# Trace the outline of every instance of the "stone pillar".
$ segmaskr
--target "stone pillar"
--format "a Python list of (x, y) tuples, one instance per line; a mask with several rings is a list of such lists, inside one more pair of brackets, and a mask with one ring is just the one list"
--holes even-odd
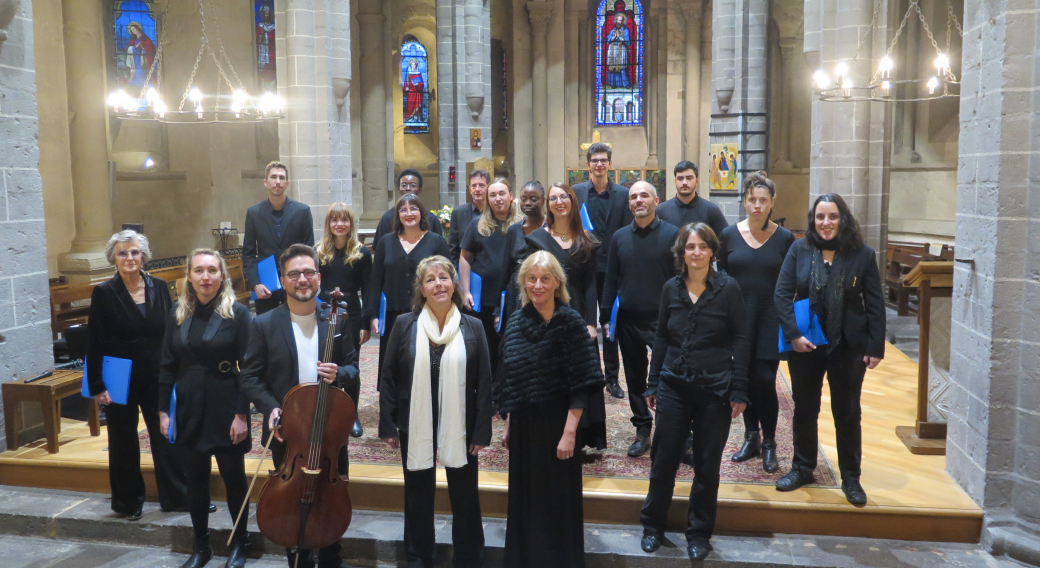
[(510, 131), (512, 136), (512, 172), (515, 178), (516, 184), (522, 184), (529, 180), (535, 179), (533, 164), (533, 103), (531, 61), (531, 28), (526, 10), (526, 2), (522, 0), (515, 0), (512, 4), (512, 45), (508, 86), (512, 96), (511, 105)]
[(91, 280), (111, 273), (111, 267), (103, 255), (103, 250), (113, 231), (113, 218), (111, 208), (111, 178), (109, 162), (107, 102), (107, 90), (104, 71), (106, 67), (104, 26), (101, 3), (64, 0), (62, 4), (70, 123), (69, 130), (75, 213), (76, 236), (69, 253), (59, 256), (58, 269), (73, 281)]
[(548, 103), (546, 65), (546, 39), (548, 26), (555, 4), (551, 2), (532, 2), (527, 3), (532, 32), (532, 83), (533, 87), (534, 149), (534, 178), (546, 182), (548, 173)]
[(574, 61), (575, 69), (572, 75), (577, 87), (578, 106), (577, 127), (577, 137), (579, 144), (572, 148), (567, 148), (568, 152), (575, 152), (577, 157), (574, 163), (576, 168), (585, 167), (587, 160), (585, 151), (580, 149), (580, 144), (589, 139), (588, 134), (592, 111), (589, 107), (590, 93), (588, 76), (591, 74), (587, 65), (587, 52), (591, 50), (589, 43), (590, 34), (589, 29), (590, 25), (587, 11), (578, 12), (577, 21), (577, 33), (573, 40), (575, 51)]
[(683, 17), (685, 36), (685, 62), (683, 152), (685, 159), (693, 161), (700, 167), (701, 113), (701, 29), (703, 14), (702, 6), (698, 3), (680, 5), (680, 10)]
[[(895, 134), (898, 140), (897, 147), (897, 156), (901, 161), (913, 164), (921, 162), (922, 158), (916, 150), (917, 101), (896, 103), (896, 112), (898, 128)], [(896, 77), (923, 77), (919, 59), (920, 39), (920, 22), (915, 13), (911, 20), (907, 23), (902, 65), (902, 69), (895, 69)], [(903, 98), (909, 98), (916, 94), (920, 88), (920, 84), (904, 84), (898, 90)], [(900, 2), (900, 13), (905, 9)]]
[(1040, 303), (1038, 219), (1040, 164), (1040, 111), (1036, 98), (1035, 70), (1040, 62), (1040, 1), (968, 0), (965, 4), (960, 110), (956, 251), (952, 310), (950, 390), (946, 469), (985, 512), (982, 542), (993, 554), (1006, 554), (1031, 565), (1040, 564), (1040, 425), (1037, 413), (1040, 403)]
[[(358, 18), (360, 37), (360, 66), (362, 161), (364, 212), (363, 219), (376, 222), (388, 208), (387, 133), (386, 92), (384, 78), (385, 70), (382, 3), (378, 0), (360, 0)], [(439, 60), (443, 61), (444, 55), (439, 51)], [(446, 94), (440, 89), (437, 95), (442, 96)], [(443, 113), (439, 115), (444, 122), (445, 118)]]
[(771, 169), (784, 170), (789, 170), (794, 167), (790, 159), (790, 139), (791, 101), (792, 83), (794, 75), (792, 71), (792, 62), (796, 38), (780, 38), (780, 53), (781, 57), (779, 77), (781, 82), (780, 89), (780, 114), (778, 118), (779, 132), (777, 137), (778, 145), (777, 157)]

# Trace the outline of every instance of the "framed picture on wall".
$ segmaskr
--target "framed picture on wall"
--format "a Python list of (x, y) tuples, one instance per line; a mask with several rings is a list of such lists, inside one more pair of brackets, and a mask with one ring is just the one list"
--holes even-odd
[(620, 179), (620, 185), (630, 189), (636, 182), (643, 179), (643, 170), (635, 169), (623, 169), (618, 171), (618, 179)]
[(644, 171), (644, 177), (643, 179), (651, 183), (657, 190), (659, 199), (662, 202), (667, 199), (667, 180), (666, 171), (662, 169), (648, 169)]
[(582, 169), (572, 169), (568, 171), (567, 181), (568, 185), (572, 186), (589, 180), (589, 174), (588, 170)]

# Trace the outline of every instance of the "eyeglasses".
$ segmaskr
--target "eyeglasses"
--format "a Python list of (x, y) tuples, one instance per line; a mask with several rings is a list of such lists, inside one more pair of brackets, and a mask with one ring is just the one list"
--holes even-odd
[(294, 281), (298, 280), (301, 275), (305, 277), (307, 281), (308, 280), (313, 280), (318, 271), (311, 269), (301, 271), (289, 271), (286, 275), (290, 280)]
[(555, 203), (563, 201), (569, 201), (571, 196), (567, 195), (563, 195), (561, 196), (552, 196), (548, 198), (548, 202), (551, 203)]
[(124, 249), (116, 252), (116, 256), (121, 259), (125, 259), (131, 257), (135, 258), (140, 258), (142, 255), (142, 251), (139, 249)]
[(588, 163), (599, 165), (606, 164), (610, 162), (610, 159), (593, 159), (588, 161), (590, 162)]
[(420, 187), (418, 183), (416, 182), (403, 182), (399, 185), (401, 189), (410, 189), (414, 190), (419, 188)]

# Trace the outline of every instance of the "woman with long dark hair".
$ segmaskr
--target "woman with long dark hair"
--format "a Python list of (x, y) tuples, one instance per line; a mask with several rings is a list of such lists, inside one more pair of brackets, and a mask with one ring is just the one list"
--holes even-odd
[(743, 462), (761, 454), (763, 469), (770, 474), (779, 470), (775, 436), (779, 407), (776, 389), (776, 379), (780, 358), (777, 342), (778, 320), (773, 299), (777, 281), (785, 256), (795, 240), (793, 233), (770, 220), (777, 186), (762, 171), (746, 175), (742, 190), (742, 199), (748, 218), (721, 231), (719, 249), (716, 256), (718, 268), (733, 277), (739, 285), (745, 305), (750, 351), (748, 374), (750, 403), (743, 415), (745, 429), (744, 444), (730, 459), (735, 462)]
[[(860, 482), (862, 442), (860, 394), (866, 370), (875, 368), (885, 354), (885, 309), (875, 250), (865, 244), (857, 222), (840, 194), (825, 194), (817, 198), (809, 212), (807, 237), (792, 245), (783, 264), (776, 288), (775, 303), (784, 337), (794, 348), (788, 356), (794, 406), (794, 454), (791, 471), (775, 484), (779, 491), (791, 491), (813, 482), (818, 450), (818, 418), (824, 374), (828, 379), (843, 491), (848, 501), (856, 505), (866, 504), (867, 498)], [(809, 299), (811, 313), (818, 318), (828, 343), (816, 346), (800, 332), (795, 314), (794, 302)]]
[[(361, 346), (370, 338), (369, 327), (362, 316), (361, 299), (368, 287), (372, 266), (372, 256), (370, 251), (358, 238), (358, 231), (354, 216), (349, 206), (341, 201), (331, 204), (326, 214), (323, 238), (316, 248), (319, 260), (319, 271), (321, 275), (321, 289), (323, 296), (336, 289), (345, 294), (345, 299), (355, 353), (359, 355)], [(362, 437), (363, 429), (358, 412), (351, 434), (354, 438)], [(359, 406), (360, 385), (359, 381), (348, 393)]]

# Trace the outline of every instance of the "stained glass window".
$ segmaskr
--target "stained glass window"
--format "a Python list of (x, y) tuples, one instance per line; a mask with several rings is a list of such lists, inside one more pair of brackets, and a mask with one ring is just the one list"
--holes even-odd
[(597, 11), (596, 40), (596, 91), (597, 125), (637, 125), (642, 123), (643, 113), (643, 9), (639, 0), (601, 0)]
[[(113, 16), (115, 43), (115, 71), (117, 84), (124, 87), (132, 87), (143, 89), (147, 84), (153, 86), (158, 82), (157, 70), (153, 70), (158, 42), (154, 10), (149, 2), (142, 0), (127, 0), (115, 3)], [(131, 95), (136, 97), (139, 93), (132, 91)]]
[(254, 0), (255, 19), (256, 51), (257, 68), (261, 92), (270, 91), (276, 90), (276, 65), (275, 28), (273, 0)]
[(413, 36), (409, 35), (404, 38), (401, 49), (401, 80), (403, 100), (403, 113), (405, 133), (429, 133), (429, 98), (428, 57), (426, 48)]

